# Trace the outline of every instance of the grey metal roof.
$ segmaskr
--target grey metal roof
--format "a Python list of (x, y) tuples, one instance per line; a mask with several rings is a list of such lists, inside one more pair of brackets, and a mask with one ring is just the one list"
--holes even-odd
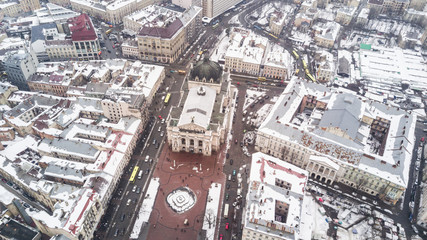
[(328, 104), (328, 110), (326, 110), (319, 124), (319, 127), (337, 127), (346, 132), (350, 137), (350, 138), (355, 139), (357, 133), (360, 125), (359, 119), (362, 109), (362, 102), (354, 95), (347, 93), (343, 93), (341, 94), (337, 94), (335, 100)]
[(200, 87), (195, 87), (190, 89), (182, 112), (177, 127), (182, 126), (191, 123), (195, 124), (206, 129), (207, 129), (210, 122), (211, 116), (215, 101), (216, 93), (214, 89), (204, 86), (203, 85), (204, 94), (200, 94)]
[(31, 43), (32, 43), (38, 40), (45, 40), (45, 37), (43, 33), (43, 29), (47, 29), (56, 28), (56, 24), (54, 23), (46, 23), (48, 24), (43, 24), (35, 26), (32, 27), (31, 32)]

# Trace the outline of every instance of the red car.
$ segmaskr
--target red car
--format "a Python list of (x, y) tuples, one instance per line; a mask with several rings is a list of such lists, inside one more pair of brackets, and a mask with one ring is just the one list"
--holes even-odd
[(229, 223), (226, 223), (225, 228), (227, 231), (229, 228)]
[(421, 139), (421, 142), (424, 142), (425, 138), (423, 136)]
[(160, 118), (158, 119), (162, 119), (162, 116), (161, 115), (157, 116)]
[(219, 239), (222, 240), (223, 239), (223, 235), (221, 234), (220, 233)]

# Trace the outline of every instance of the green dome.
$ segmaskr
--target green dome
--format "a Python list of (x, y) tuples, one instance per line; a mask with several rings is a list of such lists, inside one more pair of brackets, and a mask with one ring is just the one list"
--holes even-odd
[[(201, 61), (198, 62), (193, 68), (191, 72), (191, 79), (195, 80), (196, 78), (200, 79), (198, 81), (214, 82), (218, 82), (219, 84), (222, 74), (222, 69), (220, 65), (216, 62), (211, 61), (207, 58), (206, 58)], [(202, 80), (205, 79), (207, 80)]]

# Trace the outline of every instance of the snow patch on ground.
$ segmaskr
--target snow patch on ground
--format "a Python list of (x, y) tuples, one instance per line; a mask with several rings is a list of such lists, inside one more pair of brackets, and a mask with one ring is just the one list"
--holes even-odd
[(254, 103), (257, 98), (261, 96), (264, 96), (266, 92), (262, 90), (260, 90), (248, 89), (246, 93), (247, 93), (245, 98), (244, 107), (243, 105), (243, 110), (247, 110), (248, 107), (253, 103)]
[(214, 239), (216, 226), (219, 225), (216, 221), (218, 219), (220, 198), (221, 194), (221, 184), (217, 183), (212, 183), (210, 188), (209, 189), (206, 206), (202, 229), (206, 231), (206, 238), (204, 239), (212, 240)]
[(140, 209), (130, 236), (130, 239), (138, 239), (141, 230), (144, 224), (148, 222), (150, 216), (153, 208), (160, 184), (159, 179), (160, 178), (153, 178), (150, 183), (147, 190), (146, 196), (144, 200)]

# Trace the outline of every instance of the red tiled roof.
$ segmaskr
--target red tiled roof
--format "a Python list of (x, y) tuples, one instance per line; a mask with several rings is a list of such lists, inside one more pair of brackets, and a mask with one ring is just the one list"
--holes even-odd
[(165, 27), (149, 27), (143, 26), (140, 31), (139, 34), (141, 36), (150, 36), (164, 38), (171, 38), (182, 26), (183, 28), (183, 23), (177, 17), (177, 19)]
[(97, 38), (96, 32), (88, 15), (84, 14), (82, 14), (78, 16), (73, 18), (68, 19), (69, 29), (70, 27), (72, 41), (85, 41), (96, 40)]

